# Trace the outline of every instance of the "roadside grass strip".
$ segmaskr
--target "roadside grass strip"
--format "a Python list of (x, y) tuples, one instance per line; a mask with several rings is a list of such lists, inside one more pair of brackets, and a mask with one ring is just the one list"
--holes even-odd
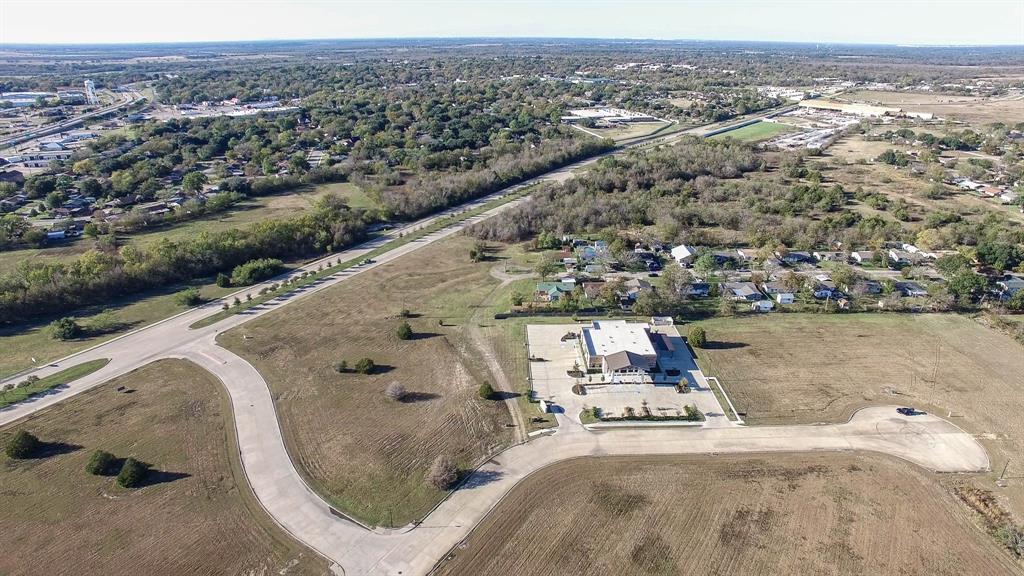
[(17, 384), (11, 389), (0, 389), (0, 408), (5, 407), (23, 401), (28, 398), (42, 394), (56, 387), (64, 385), (94, 372), (105, 366), (111, 360), (107, 359), (98, 359), (79, 364), (37, 380), (27, 379)]
[[(365, 260), (375, 258), (392, 250), (507, 203), (527, 195), (535, 185), (530, 185), (472, 209), (449, 216), (442, 217), (427, 225), (393, 240), (361, 256), (327, 266), (315, 272), (307, 271), (289, 281), (284, 281), (273, 284), (279, 287), (243, 300), (239, 299), (239, 303), (197, 321), (189, 326), (190, 329), (197, 329), (212, 325), (234, 314), (240, 313), (328, 277), (357, 265)], [(226, 297), (223, 302), (228, 302)]]

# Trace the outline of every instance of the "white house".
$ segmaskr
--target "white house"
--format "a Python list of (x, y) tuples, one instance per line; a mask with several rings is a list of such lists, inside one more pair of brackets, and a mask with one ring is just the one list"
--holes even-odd
[(751, 309), (758, 312), (770, 312), (774, 307), (774, 303), (770, 300), (760, 300), (751, 304)]
[(613, 320), (599, 321), (595, 320), (591, 326), (582, 328), (581, 341), (588, 368), (600, 369), (603, 373), (613, 375), (645, 375), (655, 367), (657, 360), (657, 353), (652, 342), (648, 324), (630, 323), (623, 320)]
[(874, 259), (875, 255), (874, 251), (856, 251), (851, 253), (850, 258), (858, 263), (862, 263), (870, 261)]
[(671, 255), (680, 265), (687, 265), (693, 262), (696, 257), (696, 248), (683, 244), (673, 248), (671, 251)]
[(775, 294), (776, 301), (780, 304), (793, 304), (795, 301), (795, 297), (793, 293), (787, 292), (779, 292)]

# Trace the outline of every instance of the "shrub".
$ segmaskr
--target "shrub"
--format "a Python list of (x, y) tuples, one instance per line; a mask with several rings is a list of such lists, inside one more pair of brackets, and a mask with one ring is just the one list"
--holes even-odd
[(373, 370), (375, 366), (374, 361), (368, 357), (364, 357), (357, 361), (354, 366), (355, 371), (361, 374), (370, 374)]
[(338, 373), (344, 373), (348, 371), (348, 366), (347, 361), (343, 360), (334, 366), (334, 368)]
[(479, 386), (478, 393), (481, 399), (488, 400), (494, 397), (495, 393), (494, 389), (490, 383), (485, 381)]
[(86, 470), (89, 474), (96, 475), (106, 475), (111, 471), (117, 459), (110, 453), (102, 450), (95, 450), (91, 456), (89, 461), (86, 466)]
[(434, 488), (438, 490), (447, 490), (453, 485), (457, 478), (458, 472), (456, 465), (450, 456), (442, 454), (435, 459), (428, 472), (427, 477), (428, 483)]
[(193, 287), (190, 287), (175, 294), (175, 300), (179, 305), (188, 306), (194, 306), (203, 302), (202, 298), (198, 289)]
[(217, 273), (215, 284), (219, 287), (225, 288), (231, 286), (231, 281), (229, 276), (223, 273)]
[(399, 316), (403, 318), (407, 318), (411, 317), (412, 312), (408, 309), (402, 309), (399, 314)]
[(274, 276), (283, 271), (283, 264), (281, 260), (270, 258), (257, 259), (251, 260), (234, 268), (231, 275), (231, 283), (238, 285), (249, 285)]
[(74, 318), (68, 317), (64, 317), (50, 323), (48, 327), (48, 332), (51, 338), (58, 340), (70, 340), (80, 335), (83, 329), (77, 323)]
[(696, 326), (689, 329), (688, 340), (689, 344), (696, 348), (704, 348), (707, 344), (706, 332), (702, 327)]
[(398, 382), (394, 382), (389, 384), (385, 391), (385, 396), (390, 399), (396, 401), (401, 401), (406, 396), (407, 392), (404, 386)]
[(42, 447), (42, 443), (31, 433), (21, 430), (9, 441), (4, 451), (8, 457), (16, 459), (23, 459), (31, 457)]
[(149, 469), (148, 465), (130, 457), (125, 460), (117, 477), (117, 483), (123, 487), (128, 488), (139, 487), (149, 474)]
[(412, 338), (413, 332), (411, 327), (408, 322), (402, 322), (396, 330), (397, 337), (401, 340), (408, 340)]

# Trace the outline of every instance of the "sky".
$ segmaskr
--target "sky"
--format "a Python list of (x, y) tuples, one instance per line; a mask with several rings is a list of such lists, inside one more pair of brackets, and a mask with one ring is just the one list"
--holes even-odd
[(1024, 45), (1024, 0), (789, 0), (771, 1), (739, 0), (647, 0), (625, 1), (595, 0), (332, 0), (283, 1), (279, 0), (0, 0), (0, 43), (82, 43), (183, 42), (328, 38), (332, 39), (426, 37), (554, 37), (725, 40), (934, 45)]

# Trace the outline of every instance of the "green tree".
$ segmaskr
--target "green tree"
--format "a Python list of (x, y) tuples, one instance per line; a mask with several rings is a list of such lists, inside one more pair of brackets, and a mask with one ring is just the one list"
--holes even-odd
[(231, 281), (229, 276), (223, 273), (217, 273), (215, 284), (219, 287), (225, 288), (231, 286)]
[(22, 429), (9, 441), (5, 448), (5, 452), (7, 456), (13, 459), (23, 459), (30, 458), (38, 453), (42, 445), (36, 436)]
[(140, 486), (148, 476), (149, 472), (149, 466), (145, 463), (130, 457), (125, 460), (117, 477), (117, 483), (123, 487), (128, 488), (132, 488)]
[(184, 175), (182, 182), (182, 186), (184, 190), (192, 192), (198, 192), (202, 190), (204, 185), (208, 183), (208, 177), (202, 172), (193, 171)]
[(544, 257), (534, 266), (534, 271), (543, 279), (551, 277), (557, 270), (557, 265), (553, 259), (549, 257)]
[(694, 326), (689, 331), (687, 340), (692, 347), (697, 348), (704, 348), (707, 344), (707, 338), (705, 328), (698, 326)]
[(57, 340), (70, 340), (79, 336), (83, 330), (77, 323), (74, 318), (68, 317), (64, 317), (50, 323), (47, 330), (51, 338)]
[(94, 475), (106, 475), (112, 470), (116, 462), (116, 458), (110, 453), (103, 450), (95, 450), (92, 454), (89, 461), (86, 466), (87, 473)]
[(354, 369), (357, 373), (364, 374), (370, 374), (375, 369), (375, 364), (373, 360), (367, 357), (365, 357), (358, 360), (354, 365)]
[(401, 322), (396, 330), (396, 336), (401, 340), (410, 340), (413, 336), (413, 332), (411, 327), (409, 323), (405, 321)]
[(491, 384), (487, 381), (485, 381), (478, 387), (478, 394), (481, 399), (488, 400), (494, 397), (495, 391)]

